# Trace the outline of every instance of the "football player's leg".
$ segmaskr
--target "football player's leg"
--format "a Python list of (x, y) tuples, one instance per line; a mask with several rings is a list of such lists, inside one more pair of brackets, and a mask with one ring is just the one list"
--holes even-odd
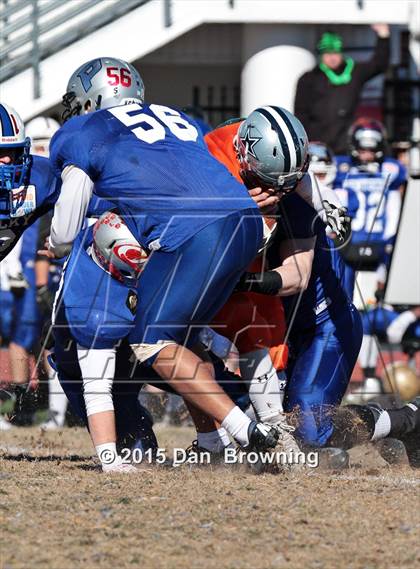
[(328, 444), (334, 430), (333, 416), (335, 409), (340, 403), (348, 385), (361, 344), (362, 330), (359, 314), (353, 306), (342, 310), (334, 320), (329, 320), (319, 325), (313, 331), (302, 334), (299, 344), (295, 341), (296, 355), (286, 392), (286, 408), (290, 411), (296, 409), (298, 413), (298, 425), (296, 433), (305, 445), (319, 447)]
[(354, 268), (350, 265), (348, 263), (344, 263), (344, 267), (343, 286), (346, 293), (351, 302), (353, 301), (355, 286), (356, 276), (356, 272)]
[(256, 216), (252, 209), (219, 220), (203, 229), (185, 244), (172, 253), (158, 251), (152, 254), (139, 280), (139, 303), (135, 330), (130, 335), (130, 342), (139, 361), (149, 361), (155, 370), (171, 387), (199, 409), (223, 425), (242, 446), (249, 446), (250, 438), (273, 442), (270, 429), (265, 433), (254, 433), (254, 427), (248, 418), (231, 400), (219, 386), (203, 361), (185, 346), (195, 342), (202, 327), (209, 324), (230, 296), (242, 272), (255, 255), (262, 232), (261, 218)]
[(382, 307), (378, 307), (373, 310), (362, 313), (363, 335), (363, 339), (359, 357), (359, 361), (366, 378), (374, 377), (376, 374), (377, 359), (379, 354), (378, 339), (387, 341), (387, 336), (386, 334), (387, 328), (398, 315), (394, 311)]
[(34, 273), (33, 269), (24, 268), (24, 275), (30, 287), (23, 292), (23, 296), (15, 300), (14, 324), (9, 348), (10, 352), (10, 358), (13, 382), (17, 384), (24, 384), (29, 382), (30, 378), (30, 369), (29, 365), (30, 357), (30, 351), (34, 348), (39, 336), (40, 317), (36, 301)]
[[(116, 380), (113, 391), (116, 430), (117, 434), (117, 445), (119, 449), (127, 447), (137, 447), (146, 449), (154, 446), (156, 440), (153, 432), (149, 414), (137, 401), (138, 393), (141, 386), (131, 379), (132, 370), (129, 361), (130, 353), (122, 347), (117, 353), (115, 374)], [(73, 410), (86, 426), (88, 424), (83, 391), (83, 381), (77, 354), (76, 342), (71, 335), (62, 306), (55, 316), (54, 337), (55, 341), (53, 357), (54, 366), (57, 370), (59, 380)]]

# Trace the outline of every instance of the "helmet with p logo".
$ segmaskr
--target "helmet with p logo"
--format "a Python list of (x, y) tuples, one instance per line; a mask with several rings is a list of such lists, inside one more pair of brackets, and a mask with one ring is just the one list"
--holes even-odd
[(73, 116), (128, 103), (137, 102), (143, 103), (144, 98), (144, 83), (136, 69), (129, 63), (116, 58), (104, 57), (94, 59), (83, 64), (71, 76), (62, 103), (65, 108), (62, 117), (64, 122)]

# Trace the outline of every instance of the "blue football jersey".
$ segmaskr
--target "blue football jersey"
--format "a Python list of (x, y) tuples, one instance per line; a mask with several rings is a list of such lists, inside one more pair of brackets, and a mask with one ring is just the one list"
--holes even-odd
[(0, 191), (0, 261), (6, 256), (16, 243), (24, 231), (43, 215), (53, 207), (58, 197), (61, 182), (55, 176), (48, 159), (37, 156), (32, 156), (32, 163), (28, 185), (8, 191)]
[(401, 185), (405, 183), (407, 176), (405, 168), (396, 160), (387, 158), (380, 164), (377, 173), (363, 171), (353, 164), (351, 156), (337, 156), (337, 174), (334, 185), (344, 206), (348, 207), (349, 213), (352, 218), (352, 233), (351, 244), (356, 245), (366, 243), (373, 245), (378, 244), (384, 244), (393, 240), (397, 231), (401, 202), (399, 190)]
[(57, 132), (52, 141), (50, 149), (52, 164), (58, 176), (67, 165), (73, 165), (84, 171), (94, 183), (94, 195), (111, 201), (123, 217), (133, 233), (142, 245), (151, 249), (173, 251), (207, 225), (238, 210), (256, 207), (243, 185), (236, 181), (223, 165), (210, 155), (200, 132), (187, 116), (171, 108), (159, 105), (142, 105), (136, 103), (103, 110), (71, 119)]
[(71, 253), (65, 266), (63, 284), (57, 304), (59, 306), (63, 303), (68, 324), (73, 336), (81, 346), (100, 349), (113, 347), (123, 338), (129, 334), (130, 330), (134, 327), (135, 309), (137, 305), (137, 296), (136, 292), (113, 278), (93, 261), (89, 253), (89, 249), (93, 240), (93, 227), (81, 231), (75, 241)]
[(304, 329), (309, 328), (326, 320), (348, 300), (343, 288), (344, 272), (344, 267), (342, 259), (331, 240), (327, 238), (324, 225), (315, 212), (302, 198), (294, 193), (282, 199), (281, 210), (281, 217), (278, 223), (278, 228), (273, 244), (270, 248), (268, 254), (269, 263), (272, 268), (279, 267), (278, 245), (281, 240), (296, 238), (301, 239), (316, 237), (313, 262), (311, 276), (306, 290), (300, 295), (282, 297), (287, 320), (293, 325), (293, 331), (297, 328)]

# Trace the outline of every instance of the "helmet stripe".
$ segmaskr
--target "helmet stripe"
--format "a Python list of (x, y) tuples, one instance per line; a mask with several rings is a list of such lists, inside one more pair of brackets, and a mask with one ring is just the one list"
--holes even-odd
[(274, 109), (276, 107), (268, 106), (263, 108), (268, 110), (278, 122), (283, 133), (286, 139), (288, 145), (290, 156), (290, 167), (289, 172), (293, 172), (296, 168), (297, 160), (295, 144), (290, 131), (293, 131), (283, 119), (283, 117)]
[(263, 115), (270, 123), (273, 129), (277, 133), (283, 151), (284, 159), (284, 166), (285, 172), (290, 172), (290, 168), (291, 162), (289, 146), (286, 139), (284, 134), (278, 123), (269, 111), (268, 113), (267, 107), (255, 109), (256, 111)]
[(9, 114), (4, 106), (0, 104), (0, 118), (2, 129), (2, 136), (14, 136), (15, 134), (12, 122), (9, 116)]
[(271, 107), (275, 109), (282, 118), (287, 125), (291, 134), (294, 144), (296, 152), (296, 162), (299, 167), (302, 161), (301, 149), (301, 145), (297, 133), (285, 111), (281, 108), (276, 106)]

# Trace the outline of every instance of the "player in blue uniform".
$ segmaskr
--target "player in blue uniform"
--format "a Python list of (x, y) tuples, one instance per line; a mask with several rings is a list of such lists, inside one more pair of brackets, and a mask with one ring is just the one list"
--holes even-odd
[(30, 155), (30, 139), (25, 137), (25, 131), (23, 123), (16, 111), (7, 105), (0, 103), (0, 123), (1, 127), (0, 146), (0, 261), (4, 258), (16, 244), (19, 238), (28, 227), (53, 207), (59, 193), (59, 183), (54, 174), (47, 159)]
[[(51, 159), (56, 172), (63, 180), (60, 196), (56, 204), (49, 242), (50, 255), (61, 256), (77, 236), (92, 194), (112, 202), (141, 246), (153, 252), (139, 280), (136, 319), (129, 340), (139, 361), (149, 361), (155, 371), (175, 389), (203, 411), (221, 423), (245, 447), (265, 448), (275, 445), (278, 437), (277, 430), (250, 421), (214, 381), (212, 373), (188, 347), (205, 323), (209, 323), (230, 295), (243, 270), (256, 254), (262, 239), (262, 220), (257, 207), (242, 184), (235, 181), (221, 164), (209, 155), (202, 137), (194, 125), (183, 115), (167, 107), (143, 104), (143, 87), (139, 76), (132, 66), (123, 62), (116, 68), (110, 66), (109, 58), (100, 58), (81, 66), (70, 79), (65, 99), (70, 109), (69, 114), (88, 113), (66, 122), (51, 142)], [(120, 94), (132, 86), (136, 92), (126, 97)], [(110, 89), (110, 72), (113, 77), (114, 89)]]
[[(282, 213), (290, 223), (289, 228), (279, 233), (277, 239), (286, 239), (292, 236), (297, 239), (313, 235), (316, 239), (311, 275), (306, 290), (299, 296), (288, 296), (283, 299), (289, 330), (290, 357), (287, 371), (288, 379), (285, 402), (287, 410), (291, 411), (298, 406), (300, 413), (300, 417), (297, 435), (305, 445), (320, 447), (327, 445), (333, 431), (332, 413), (341, 402), (348, 385), (360, 348), (362, 337), (362, 328), (359, 314), (348, 298), (343, 288), (344, 273), (342, 260), (333, 243), (325, 234), (325, 226), (318, 220), (314, 221), (313, 211), (297, 196), (291, 196), (284, 199), (282, 205)], [(281, 261), (277, 244), (273, 244), (269, 253), (271, 267), (278, 267)]]
[[(416, 399), (400, 409), (386, 410), (372, 406), (344, 406), (344, 415), (337, 411), (347, 386), (358, 354), (362, 338), (362, 328), (360, 316), (343, 289), (343, 263), (332, 241), (325, 236), (325, 228), (309, 206), (297, 194), (284, 197), (280, 202), (278, 228), (268, 252), (270, 270), (260, 273), (245, 273), (237, 289), (264, 294), (277, 294), (282, 295), (289, 321), (288, 338), (291, 350), (284, 408), (298, 411), (297, 435), (305, 447), (350, 447), (361, 442), (389, 437), (399, 438), (404, 444), (412, 467), (420, 467), (420, 398)], [(272, 167), (273, 148), (260, 143), (275, 138), (271, 131), (264, 138), (264, 123), (260, 123), (258, 138), (252, 137), (254, 143), (241, 158), (244, 166), (264, 188), (271, 181), (275, 190), (279, 174)], [(300, 294), (290, 295), (292, 284), (290, 279), (283, 282), (286, 267), (279, 265), (287, 255), (287, 242), (290, 238), (302, 245), (302, 253), (295, 256), (294, 261), (299, 282), (295, 284)], [(313, 259), (305, 260), (310, 251), (305, 251), (304, 244), (311, 235), (316, 237)], [(278, 126), (274, 130), (280, 133)]]
[[(23, 236), (20, 261), (22, 268), (20, 280), (20, 297), (13, 302), (14, 318), (11, 334), (10, 352), (12, 368), (12, 382), (21, 384), (29, 382), (28, 353), (33, 347), (37, 339), (39, 317), (35, 297), (34, 267), (36, 228), (35, 222), (47, 211), (52, 208), (59, 192), (59, 184), (47, 160), (30, 154), (30, 139), (25, 136), (25, 130), (22, 120), (14, 109), (4, 104), (0, 104), (0, 262), (13, 249), (24, 232), (29, 228), (27, 234)], [(17, 290), (16, 283), (19, 279), (17, 274), (13, 290)]]
[[(128, 335), (133, 327), (137, 301), (136, 279), (145, 262), (144, 254), (121, 218), (116, 213), (108, 212), (101, 217), (94, 226), (81, 232), (77, 238), (65, 270), (60, 295), (55, 304), (54, 327), (55, 344), (54, 357), (59, 378), (73, 408), (88, 426), (104, 471), (126, 471), (132, 468), (122, 462), (116, 451), (125, 446), (156, 449), (156, 441), (148, 415), (138, 402), (138, 393), (144, 383), (151, 383), (167, 390), (171, 390), (149, 365), (137, 365), (127, 340)], [(249, 401), (243, 384), (221, 369), (218, 363), (217, 376), (223, 387), (235, 400), (243, 405)], [(100, 439), (106, 413), (111, 420), (115, 417), (113, 440), (104, 441)], [(105, 462), (101, 453), (111, 446), (115, 456), (115, 461)], [(124, 250), (124, 256), (117, 256), (120, 250)]]
[(334, 185), (343, 204), (347, 207), (352, 218), (352, 234), (350, 242), (342, 251), (345, 262), (346, 290), (350, 298), (353, 298), (356, 271), (374, 271), (381, 265), (388, 267), (398, 225), (401, 203), (401, 190), (406, 182), (407, 176), (404, 166), (396, 160), (385, 156), (386, 134), (384, 128), (378, 121), (361, 118), (356, 121), (350, 131), (350, 156), (336, 156), (337, 174)]

